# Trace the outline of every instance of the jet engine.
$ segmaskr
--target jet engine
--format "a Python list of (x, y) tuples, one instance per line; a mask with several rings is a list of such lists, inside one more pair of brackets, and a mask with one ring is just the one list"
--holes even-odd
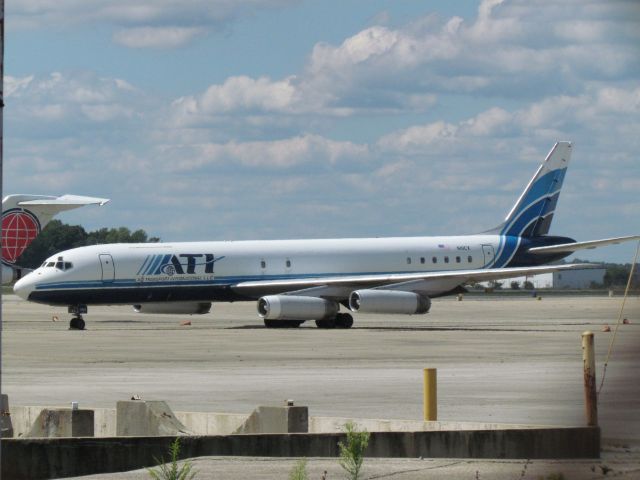
[(399, 314), (423, 314), (429, 311), (431, 304), (429, 297), (417, 294), (413, 292), (390, 290), (365, 289), (361, 290), (353, 291), (349, 297), (349, 307), (353, 312), (370, 313)]
[(166, 302), (162, 303), (146, 303), (133, 305), (133, 308), (136, 313), (153, 314), (205, 314), (210, 312), (212, 306), (212, 302)]
[(32, 271), (31, 269), (21, 268), (17, 267), (13, 267), (5, 264), (1, 264), (1, 277), (3, 285), (11, 283), (18, 280)]
[(260, 317), (266, 320), (323, 320), (336, 317), (340, 306), (336, 302), (316, 297), (281, 295), (270, 295), (262, 297), (258, 300), (257, 307), (258, 313)]

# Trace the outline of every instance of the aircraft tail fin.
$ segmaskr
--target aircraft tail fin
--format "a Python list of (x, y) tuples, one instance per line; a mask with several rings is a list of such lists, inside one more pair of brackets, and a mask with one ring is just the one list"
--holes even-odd
[(532, 237), (546, 235), (549, 231), (570, 159), (572, 150), (572, 142), (562, 141), (555, 144), (508, 214), (503, 223), (493, 230), (503, 235), (526, 237)]
[(109, 199), (71, 195), (55, 196), (31, 195), (17, 194), (4, 197), (2, 203), (2, 263), (15, 264), (19, 257), (45, 226), (57, 213), (92, 204), (104, 205)]

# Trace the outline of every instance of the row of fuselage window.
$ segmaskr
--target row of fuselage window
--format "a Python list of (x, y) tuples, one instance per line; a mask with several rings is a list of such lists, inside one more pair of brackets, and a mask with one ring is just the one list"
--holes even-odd
[[(454, 256), (455, 263), (459, 264), (464, 262), (461, 256)], [(450, 263), (450, 256), (444, 256), (442, 260), (445, 264)], [(433, 256), (431, 260), (433, 264), (438, 264), (439, 260), (437, 256)], [(286, 268), (291, 268), (292, 265), (291, 260), (287, 259), (285, 263)], [(266, 261), (261, 259), (260, 265), (262, 269), (266, 269)], [(421, 265), (422, 264), (426, 264), (426, 257), (420, 257), (419, 261)], [(406, 261), (408, 265), (412, 265), (412, 258), (407, 256)], [(470, 254), (467, 258), (467, 263), (473, 263), (473, 258)]]
[[(68, 270), (74, 267), (71, 262), (59, 262), (45, 262), (40, 266), (45, 267), (54, 267), (61, 270)], [(291, 268), (292, 265), (291, 260), (287, 259), (285, 263), (286, 268)], [(450, 263), (450, 259), (449, 256), (443, 256), (443, 263)], [(462, 258), (459, 256), (455, 256), (455, 263), (462, 263)], [(432, 258), (432, 263), (435, 264), (439, 263), (438, 261), (438, 257), (434, 256)], [(408, 265), (412, 265), (412, 258), (407, 256), (406, 261)], [(426, 257), (420, 257), (420, 264), (426, 264)], [(266, 261), (262, 259), (261, 264), (261, 268), (264, 269), (266, 268)], [(468, 264), (473, 262), (472, 256), (468, 256), (467, 258)]]
[[(439, 263), (439, 257), (433, 256), (431, 260), (433, 265)], [(461, 256), (455, 256), (455, 263), (462, 263), (463, 261)], [(450, 263), (450, 256), (443, 256), (443, 263)], [(407, 256), (406, 261), (408, 265), (412, 265), (412, 258)], [(420, 257), (420, 264), (426, 264), (426, 257)], [(467, 263), (473, 263), (473, 259), (470, 254), (467, 258)]]

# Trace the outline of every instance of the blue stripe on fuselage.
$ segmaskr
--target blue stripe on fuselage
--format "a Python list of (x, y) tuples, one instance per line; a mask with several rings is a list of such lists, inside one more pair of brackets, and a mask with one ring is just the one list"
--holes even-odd
[(502, 249), (496, 257), (497, 257), (495, 262), (492, 268), (501, 268), (505, 266), (509, 261), (515, 253), (519, 245), (520, 237), (507, 235), (500, 238), (504, 238), (504, 245)]

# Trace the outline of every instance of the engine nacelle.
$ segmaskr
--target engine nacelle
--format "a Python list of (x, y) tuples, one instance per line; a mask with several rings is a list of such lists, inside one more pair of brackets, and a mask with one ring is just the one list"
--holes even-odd
[(323, 320), (335, 317), (339, 310), (339, 306), (336, 302), (316, 297), (281, 295), (270, 295), (259, 298), (257, 305), (258, 313), (261, 318), (268, 320)]
[(5, 264), (1, 264), (1, 277), (3, 285), (11, 283), (18, 280), (32, 271), (31, 269), (10, 266)]
[(161, 303), (146, 303), (133, 305), (133, 308), (136, 313), (153, 314), (205, 314), (210, 312), (212, 306), (212, 302), (165, 302)]
[(428, 312), (431, 305), (431, 301), (428, 297), (411, 292), (391, 290), (383, 290), (370, 289), (353, 291), (349, 297), (349, 307), (353, 312), (392, 314), (423, 314)]

